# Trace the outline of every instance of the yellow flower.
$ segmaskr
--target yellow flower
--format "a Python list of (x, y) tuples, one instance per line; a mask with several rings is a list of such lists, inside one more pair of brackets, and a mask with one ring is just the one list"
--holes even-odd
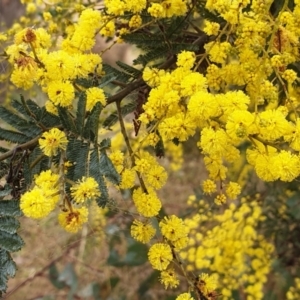
[(125, 169), (122, 173), (122, 179), (120, 184), (120, 188), (123, 189), (129, 189), (133, 187), (135, 182), (136, 175), (136, 171), (132, 169)]
[[(43, 171), (38, 175), (35, 178), (35, 184), (41, 188), (55, 189), (55, 185), (56, 185), (59, 179), (59, 175), (54, 173), (53, 174), (51, 170), (46, 170), (48, 171)], [(58, 192), (58, 187), (57, 190)]]
[(80, 180), (78, 183), (71, 187), (71, 194), (73, 198), (77, 203), (82, 202), (83, 202), (88, 199), (95, 199), (95, 198), (100, 196), (99, 186), (95, 179), (91, 177), (83, 177), (80, 183)]
[(134, 190), (133, 195), (132, 197), (137, 210), (142, 216), (147, 217), (152, 217), (156, 216), (159, 212), (161, 208), (161, 203), (156, 194), (154, 190), (149, 189), (148, 194), (144, 193), (143, 192), (141, 188), (137, 188), (139, 189)]
[(171, 288), (175, 288), (179, 285), (179, 281), (177, 277), (174, 269), (172, 268), (170, 268), (161, 272), (160, 280), (164, 285), (166, 289), (170, 286)]
[(48, 86), (48, 94), (49, 98), (55, 105), (59, 105), (63, 107), (66, 107), (71, 105), (75, 97), (75, 93), (73, 85), (68, 81), (64, 82), (60, 81), (51, 81)]
[(156, 269), (160, 271), (166, 270), (173, 258), (172, 252), (170, 246), (167, 244), (162, 243), (159, 243), (152, 245), (150, 249), (149, 248), (148, 257), (149, 261), (153, 268), (154, 269)]
[(39, 140), (39, 144), (41, 149), (44, 153), (44, 154), (48, 156), (52, 156), (57, 154), (58, 149), (66, 150), (66, 148), (68, 141), (64, 132), (56, 128), (52, 128), (50, 131), (43, 133), (42, 137)]
[(178, 55), (177, 62), (177, 66), (182, 67), (187, 69), (191, 69), (193, 66), (195, 62), (196, 57), (194, 52), (187, 51), (183, 51), (179, 54)]
[(138, 241), (142, 243), (147, 243), (152, 239), (155, 234), (156, 230), (155, 229), (152, 225), (147, 223), (143, 223), (137, 220), (134, 220), (132, 225), (131, 228), (131, 236)]
[(134, 17), (133, 15), (129, 22), (129, 27), (132, 28), (137, 28), (141, 26), (142, 22), (142, 18), (138, 15), (134, 15)]
[(86, 109), (87, 111), (91, 111), (95, 105), (95, 104), (99, 102), (104, 106), (106, 105), (106, 101), (104, 92), (101, 88), (93, 87), (86, 90), (87, 98)]
[(176, 242), (179, 239), (184, 237), (186, 238), (187, 237), (187, 233), (185, 224), (184, 224), (183, 220), (174, 215), (169, 216), (171, 217), (165, 217), (161, 222), (160, 220), (159, 226), (161, 230), (162, 235), (168, 240), (172, 242)]
[(214, 276), (209, 276), (208, 274), (204, 273), (202, 273), (199, 277), (198, 275), (197, 287), (206, 298), (209, 294), (210, 293), (215, 290), (217, 286), (216, 279)]
[(46, 217), (55, 207), (58, 197), (51, 197), (51, 195), (52, 191), (44, 188), (35, 187), (34, 189), (23, 194), (21, 197), (20, 203), (20, 207), (24, 214), (25, 216), (33, 218), (38, 219)]
[(215, 204), (220, 205), (221, 205), (225, 203), (226, 203), (226, 196), (223, 194), (219, 194), (214, 200)]
[(80, 229), (81, 229), (83, 224), (87, 222), (88, 218), (88, 209), (85, 207), (84, 207), (77, 209), (73, 208), (72, 211), (62, 212), (58, 215), (58, 219), (59, 223), (66, 231), (71, 233), (75, 233)]
[(204, 180), (202, 184), (202, 187), (204, 194), (211, 194), (215, 192), (216, 192), (217, 188), (216, 183), (213, 181), (209, 179), (205, 180)]
[(176, 299), (177, 300), (194, 300), (194, 299), (191, 295), (190, 293), (182, 293), (184, 294), (180, 294)]
[(229, 182), (229, 183), (226, 187), (226, 195), (230, 198), (234, 200), (238, 197), (237, 196), (241, 193), (241, 186), (237, 183), (233, 182)]

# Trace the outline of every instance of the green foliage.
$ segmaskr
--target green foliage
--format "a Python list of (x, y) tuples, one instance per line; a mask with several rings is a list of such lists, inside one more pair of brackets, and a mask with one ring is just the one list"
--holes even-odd
[(123, 82), (128, 82), (131, 77), (131, 75), (121, 71), (107, 64), (104, 64), (103, 67), (104, 72), (105, 70), (106, 76), (103, 78), (105, 79), (109, 82), (112, 80), (117, 80)]
[(91, 112), (88, 116), (86, 122), (84, 126), (83, 133), (83, 137), (90, 140), (95, 143), (97, 143), (98, 135), (99, 121), (99, 117), (102, 109), (102, 105), (99, 103), (97, 103), (93, 108)]
[(130, 74), (133, 78), (137, 78), (141, 76), (142, 76), (142, 72), (139, 70), (127, 64), (120, 61), (117, 61), (116, 64), (128, 74)]
[(63, 107), (58, 107), (58, 113), (61, 121), (64, 128), (72, 133), (77, 134), (78, 134), (75, 120), (73, 116), (71, 114), (67, 108)]
[[(0, 202), (0, 297), (2, 296), (2, 292), (5, 292), (7, 288), (7, 283), (8, 279), (15, 276), (16, 270), (16, 264), (12, 259), (10, 253), (13, 252), (18, 251), (23, 247), (24, 243), (20, 236), (16, 232), (20, 225), (18, 220), (14, 218), (22, 215), (19, 206), (19, 201), (15, 200), (5, 200), (1, 199)], [(11, 190), (8, 188), (4, 189), (6, 195)], [(2, 199), (5, 195), (1, 195)]]

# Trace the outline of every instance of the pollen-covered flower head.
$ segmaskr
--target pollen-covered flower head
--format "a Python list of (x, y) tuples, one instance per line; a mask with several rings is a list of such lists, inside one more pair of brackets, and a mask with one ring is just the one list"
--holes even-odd
[(132, 225), (131, 228), (131, 236), (138, 241), (143, 243), (147, 243), (152, 239), (155, 234), (156, 230), (155, 229), (152, 225), (148, 223), (144, 223), (137, 220), (134, 220)]
[(64, 82), (60, 80), (54, 80), (49, 83), (47, 93), (48, 91), (48, 96), (51, 101), (56, 105), (61, 105), (59, 106), (65, 107), (70, 106), (75, 97), (75, 93), (74, 88), (71, 82), (67, 81)]
[(209, 275), (205, 273), (202, 273), (199, 277), (198, 275), (197, 287), (205, 297), (209, 296), (210, 293), (216, 289), (217, 285), (217, 278), (213, 275)]
[(187, 51), (183, 51), (178, 55), (177, 62), (177, 66), (186, 68), (187, 69), (191, 69), (195, 62), (196, 57), (194, 52)]
[(179, 295), (176, 299), (177, 300), (194, 300), (194, 299), (191, 295), (190, 293), (183, 293)]
[(87, 222), (88, 218), (88, 209), (85, 207), (84, 207), (77, 209), (73, 208), (72, 211), (61, 212), (58, 216), (58, 220), (60, 225), (68, 232), (72, 233), (76, 233), (79, 229), (81, 229), (83, 224)]
[(87, 89), (86, 93), (87, 97), (86, 109), (87, 111), (91, 111), (96, 104), (96, 103), (100, 102), (104, 107), (106, 105), (106, 101), (104, 91), (100, 88), (96, 87), (92, 87), (92, 88)]
[(66, 148), (68, 141), (64, 132), (56, 128), (52, 128), (49, 132), (44, 132), (42, 136), (39, 140), (39, 144), (41, 149), (45, 155), (50, 156), (56, 155), (58, 151), (58, 149), (66, 150)]
[(179, 285), (179, 280), (174, 269), (172, 268), (168, 268), (168, 269), (161, 272), (160, 280), (164, 285), (167, 290), (168, 287), (175, 288)]
[(149, 248), (148, 257), (149, 261), (153, 268), (158, 270), (161, 271), (166, 270), (173, 258), (171, 247), (167, 244), (163, 243), (157, 243), (153, 245), (152, 245), (150, 249)]
[(82, 177), (82, 180), (77, 183), (73, 186), (71, 188), (71, 194), (73, 198), (77, 203), (82, 202), (83, 202), (88, 199), (95, 199), (95, 198), (100, 196), (99, 186), (95, 179), (92, 177)]
[[(180, 249), (186, 246), (188, 242), (187, 233), (186, 227), (182, 219), (181, 219), (174, 215), (169, 216), (171, 217), (165, 217), (159, 224), (162, 234), (166, 239), (172, 242), (175, 246), (176, 247)], [(175, 243), (180, 240), (182, 241), (179, 243)]]
[(28, 191), (21, 196), (20, 203), (20, 207), (23, 213), (28, 217), (38, 219), (46, 217), (55, 207), (56, 203), (59, 198), (58, 196), (52, 196), (52, 191), (45, 188), (36, 187), (30, 191)]

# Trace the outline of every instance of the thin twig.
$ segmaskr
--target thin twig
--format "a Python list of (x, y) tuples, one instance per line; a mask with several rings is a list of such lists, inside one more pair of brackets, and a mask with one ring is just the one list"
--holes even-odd
[[(79, 239), (71, 244), (63, 253), (51, 261), (39, 271), (32, 276), (28, 278), (22, 282), (5, 295), (5, 299), (7, 299), (11, 296), (18, 290), (24, 286), (38, 277), (43, 275), (43, 273), (47, 271), (50, 267), (53, 264), (57, 262), (62, 259), (65, 255), (67, 255), (70, 250), (78, 246), (79, 245), (81, 240)], [(92, 230), (87, 236), (93, 234)]]
[(14, 152), (16, 147), (21, 150), (33, 149), (38, 143), (38, 139), (39, 141), (40, 136), (38, 136), (33, 139), (23, 144), (21, 144), (17, 146), (13, 149), (1, 155), (0, 156), (0, 161), (2, 161), (13, 155)]

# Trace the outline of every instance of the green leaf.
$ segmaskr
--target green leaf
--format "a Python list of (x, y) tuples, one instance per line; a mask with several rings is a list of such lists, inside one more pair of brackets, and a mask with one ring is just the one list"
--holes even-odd
[(25, 115), (27, 114), (29, 116), (34, 118), (35, 119), (39, 119), (40, 116), (41, 118), (41, 111), (42, 113), (41, 107), (35, 102), (37, 101), (32, 101), (31, 99), (27, 99), (26, 102), (23, 96), (21, 96), (21, 101), (24, 111), (24, 113), (22, 113), (22, 110), (20, 110), (21, 113)]
[(89, 173), (97, 182), (98, 183), (101, 194), (96, 200), (97, 204), (101, 207), (105, 207), (109, 197), (107, 187), (104, 180), (102, 173), (101, 175), (100, 166), (100, 158), (99, 151), (97, 147), (95, 147), (95, 148), (91, 153), (90, 158), (89, 169)]
[(161, 47), (153, 50), (151, 50), (144, 54), (139, 55), (133, 62), (134, 65), (142, 64), (144, 66), (153, 61), (161, 58), (165, 58), (168, 54), (170, 55), (169, 49), (166, 47)]
[[(29, 99), (25, 101), (23, 97), (21, 95), (21, 102), (14, 100), (12, 102), (12, 106), (19, 112), (24, 116), (26, 116), (34, 122), (40, 121), (41, 122), (47, 127), (53, 127), (58, 124), (60, 123), (58, 117), (50, 114), (50, 113), (46, 111), (45, 107), (41, 107), (35, 102), (30, 99)], [(55, 122), (51, 122), (50, 121), (49, 119), (54, 120), (55, 118)], [(51, 123), (51, 125), (47, 123)]]
[(117, 79), (117, 76), (113, 74), (106, 74), (105, 76), (101, 78), (101, 84), (97, 87), (102, 88), (106, 86), (113, 81)]
[(115, 63), (127, 73), (131, 75), (131, 77), (135, 78), (135, 79), (141, 76), (142, 74), (143, 73), (139, 70), (127, 64), (120, 61), (118, 61)]
[(33, 179), (34, 175), (38, 174), (42, 171), (49, 169), (49, 157), (43, 154), (43, 153), (39, 147), (36, 147), (31, 153), (28, 158), (24, 161), (23, 168), (24, 168), (23, 173), (26, 185), (29, 186), (32, 184)]
[(101, 103), (98, 102), (93, 108), (90, 114), (87, 119), (84, 129), (83, 134), (84, 138), (88, 139), (94, 142), (96, 142), (98, 137), (99, 118), (102, 108), (102, 107)]
[(14, 277), (17, 269), (16, 266), (15, 262), (12, 259), (9, 253), (2, 248), (0, 248), (0, 295), (1, 297), (2, 293), (2, 292), (6, 292), (7, 286), (7, 282), (9, 277)]
[(63, 281), (62, 281), (58, 279), (59, 277), (59, 273), (55, 264), (51, 264), (50, 268), (49, 266), (49, 271), (48, 276), (50, 281), (57, 289), (61, 289), (67, 286), (66, 285)]
[(0, 203), (0, 216), (10, 216), (17, 217), (22, 216), (22, 213), (19, 206), (19, 201), (17, 200), (1, 200)]
[(24, 244), (24, 242), (18, 234), (10, 234), (4, 231), (0, 230), (0, 248), (2, 248), (10, 252), (15, 252), (20, 250)]
[(100, 144), (100, 147), (101, 151), (105, 150), (111, 147), (111, 140), (108, 138), (104, 139), (103, 139)]
[(13, 217), (7, 216), (3, 216), (5, 217), (0, 217), (0, 231), (4, 231), (8, 233), (12, 234), (16, 233), (17, 230), (20, 226), (20, 224), (18, 220), (17, 220)]
[[(115, 111), (107, 117), (104, 121), (103, 123), (103, 127), (110, 129), (110, 127), (117, 123), (118, 119), (119, 121), (118, 113), (119, 112)], [(135, 101), (133, 101), (121, 107), (121, 113), (124, 118), (127, 114), (128, 114), (133, 112), (136, 108), (137, 102)]]
[(57, 127), (61, 125), (61, 122), (59, 117), (46, 111), (46, 109), (47, 108), (43, 107), (41, 109), (41, 118), (40, 122), (46, 127), (50, 128), (55, 127)]
[(106, 152), (102, 151), (101, 153), (100, 160), (100, 168), (101, 174), (103, 174), (108, 180), (117, 185), (120, 184), (121, 178), (120, 174), (118, 173), (110, 159), (107, 155)]
[[(128, 83), (131, 77), (130, 75), (115, 68), (109, 65), (105, 64), (103, 65), (103, 69), (106, 74), (106, 76), (104, 77), (113, 78), (111, 81), (113, 80), (117, 80), (123, 82)], [(104, 78), (103, 80), (105, 80)]]
[[(3, 190), (0, 190), (0, 197), (2, 197), (6, 196), (10, 194), (12, 190), (10, 186), (7, 184), (6, 184)], [(1, 217), (1, 213), (0, 211), (0, 215)]]
[(30, 122), (20, 117), (16, 114), (2, 106), (0, 106), (0, 118), (10, 125), (11, 126), (16, 129), (20, 132), (27, 136), (32, 138), (38, 135), (42, 132), (41, 128), (37, 127), (34, 122)]
[(10, 142), (18, 144), (21, 144), (26, 142), (30, 140), (31, 139), (21, 133), (5, 129), (1, 128), (0, 129), (0, 140), (4, 140)]
[(163, 45), (164, 40), (164, 36), (161, 32), (157, 32), (152, 34), (139, 33), (135, 32), (134, 33), (128, 34), (123, 37), (124, 40), (129, 43), (133, 44), (139, 48), (144, 49), (142, 50), (157, 49)]
[(82, 135), (84, 126), (84, 123), (86, 111), (86, 95), (85, 93), (81, 93), (79, 97), (77, 108), (76, 117), (76, 122), (77, 130), (80, 135)]
[[(74, 181), (81, 179), (82, 177), (87, 175), (88, 164), (88, 160), (90, 144), (88, 143), (81, 143), (80, 147), (76, 149), (75, 148), (76, 154), (76, 156), (75, 161), (71, 161), (76, 164), (75, 165), (74, 171), (74, 175), (72, 179)], [(72, 157), (68, 158), (71, 159), (71, 158)]]
[(73, 180), (74, 176), (74, 172), (77, 158), (78, 153), (78, 149), (81, 147), (82, 141), (80, 140), (78, 140), (74, 137), (70, 137), (68, 143), (66, 151), (66, 156), (68, 159), (72, 164), (72, 165), (67, 168), (67, 178), (71, 180)]
[(68, 109), (63, 107), (58, 106), (57, 108), (60, 119), (61, 122), (64, 128), (76, 134), (78, 134), (76, 126), (74, 120), (68, 111)]

